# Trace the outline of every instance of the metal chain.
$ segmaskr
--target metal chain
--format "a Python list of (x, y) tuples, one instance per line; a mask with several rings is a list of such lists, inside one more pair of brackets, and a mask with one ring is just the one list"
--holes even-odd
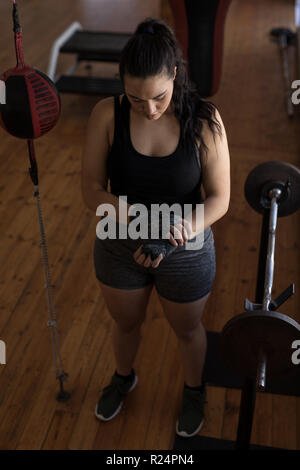
[[(46, 238), (44, 228), (41, 206), (40, 198), (39, 189), (37, 185), (34, 186), (35, 190), (34, 195), (37, 199), (38, 214), (40, 227), (41, 239), (40, 244), (42, 248), (42, 257), (44, 269), (45, 286), (47, 295), (47, 299), (49, 315), (49, 320), (47, 324), (51, 331), (51, 337), (54, 365), (55, 363), (56, 378), (62, 378), (63, 381), (67, 380), (67, 375), (63, 369), (61, 354), (60, 349), (60, 345), (54, 301), (49, 265)], [(59, 362), (59, 366), (58, 368), (57, 361), (57, 357)]]

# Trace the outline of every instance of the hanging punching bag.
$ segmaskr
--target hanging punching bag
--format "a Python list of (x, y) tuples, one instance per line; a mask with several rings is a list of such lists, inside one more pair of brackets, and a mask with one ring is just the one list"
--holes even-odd
[(39, 137), (51, 130), (58, 120), (60, 113), (60, 98), (54, 84), (45, 74), (34, 68), (30, 67), (24, 63), (21, 28), (19, 22), (16, 0), (13, 0), (13, 21), (15, 37), (15, 45), (17, 61), (17, 66), (7, 71), (0, 77), (3, 81), (6, 89), (6, 96), (5, 103), (0, 105), (0, 124), (7, 132), (16, 137), (27, 139), (30, 164), (29, 173), (35, 188), (34, 195), (37, 201), (41, 238), (42, 257), (44, 268), (45, 284), (49, 314), (49, 320), (47, 324), (51, 329), (51, 337), (56, 376), (60, 384), (60, 390), (56, 398), (60, 401), (67, 401), (71, 395), (64, 390), (63, 382), (67, 380), (68, 375), (63, 369), (57, 323), (48, 258), (48, 253), (39, 193), (38, 178), (38, 168), (35, 156), (34, 139)]
[(4, 82), (6, 93), (6, 100), (5, 104), (0, 104), (0, 124), (7, 132), (16, 137), (27, 139), (35, 139), (50, 131), (54, 127), (58, 120), (60, 113), (60, 98), (57, 90), (53, 82), (42, 72), (25, 64), (24, 61), (22, 45), (22, 31), (19, 23), (17, 7), (15, 0), (13, 2), (13, 21), (15, 37), (15, 43), (17, 63), (16, 67), (8, 70), (0, 76), (0, 79)]

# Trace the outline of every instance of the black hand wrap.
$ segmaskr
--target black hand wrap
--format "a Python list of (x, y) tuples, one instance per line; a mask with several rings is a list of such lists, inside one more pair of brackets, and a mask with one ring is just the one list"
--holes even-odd
[[(157, 218), (151, 218), (149, 213), (147, 220), (148, 224), (148, 234), (149, 238), (145, 240), (142, 249), (142, 253), (146, 255), (146, 256), (150, 255), (153, 262), (161, 253), (164, 259), (177, 249), (178, 245), (176, 246), (172, 245), (169, 239), (163, 237), (170, 231), (170, 225), (175, 225), (175, 221), (177, 222), (179, 221), (179, 217), (170, 212), (170, 224), (166, 223), (166, 227), (163, 227), (161, 217), (161, 213), (159, 219), (159, 226), (156, 225)], [(151, 239), (151, 224), (154, 228), (154, 234), (155, 232), (155, 228), (159, 238), (157, 239)]]
[(169, 240), (165, 239), (161, 239), (163, 240), (151, 240), (143, 245), (142, 249), (142, 253), (144, 253), (147, 257), (150, 253), (151, 259), (153, 262), (161, 253), (163, 256), (163, 258), (165, 258), (175, 251), (177, 248), (177, 246), (172, 245)]

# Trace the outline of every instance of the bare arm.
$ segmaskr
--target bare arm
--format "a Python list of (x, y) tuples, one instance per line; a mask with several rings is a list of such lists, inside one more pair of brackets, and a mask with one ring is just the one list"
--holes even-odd
[[(83, 201), (87, 207), (96, 213), (97, 207), (101, 204), (108, 203), (115, 207), (116, 214), (116, 220), (119, 221), (119, 198), (107, 191), (108, 176), (107, 173), (107, 159), (110, 149), (108, 132), (109, 124), (114, 117), (114, 103), (112, 98), (107, 98), (98, 102), (93, 109), (88, 122), (84, 147), (82, 157), (82, 176), (81, 185)], [(130, 206), (127, 204), (125, 210)]]
[[(230, 198), (230, 160), (226, 132), (220, 114), (216, 110), (216, 117), (220, 124), (222, 131), (221, 137), (217, 134), (214, 136), (205, 122), (204, 127), (204, 132), (203, 137), (208, 149), (207, 158), (201, 161), (203, 176), (203, 185), (206, 196), (204, 203), (204, 230), (225, 215), (228, 210)], [(196, 222), (195, 209), (187, 219), (192, 225), (193, 230), (197, 235), (202, 230)]]

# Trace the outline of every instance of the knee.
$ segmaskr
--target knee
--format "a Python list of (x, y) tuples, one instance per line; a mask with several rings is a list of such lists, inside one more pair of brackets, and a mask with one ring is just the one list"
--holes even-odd
[(186, 326), (181, 329), (177, 329), (175, 332), (176, 335), (179, 340), (184, 341), (192, 341), (199, 331), (199, 328), (202, 328), (201, 323), (202, 322), (197, 323), (197, 324), (190, 327), (186, 327)]

